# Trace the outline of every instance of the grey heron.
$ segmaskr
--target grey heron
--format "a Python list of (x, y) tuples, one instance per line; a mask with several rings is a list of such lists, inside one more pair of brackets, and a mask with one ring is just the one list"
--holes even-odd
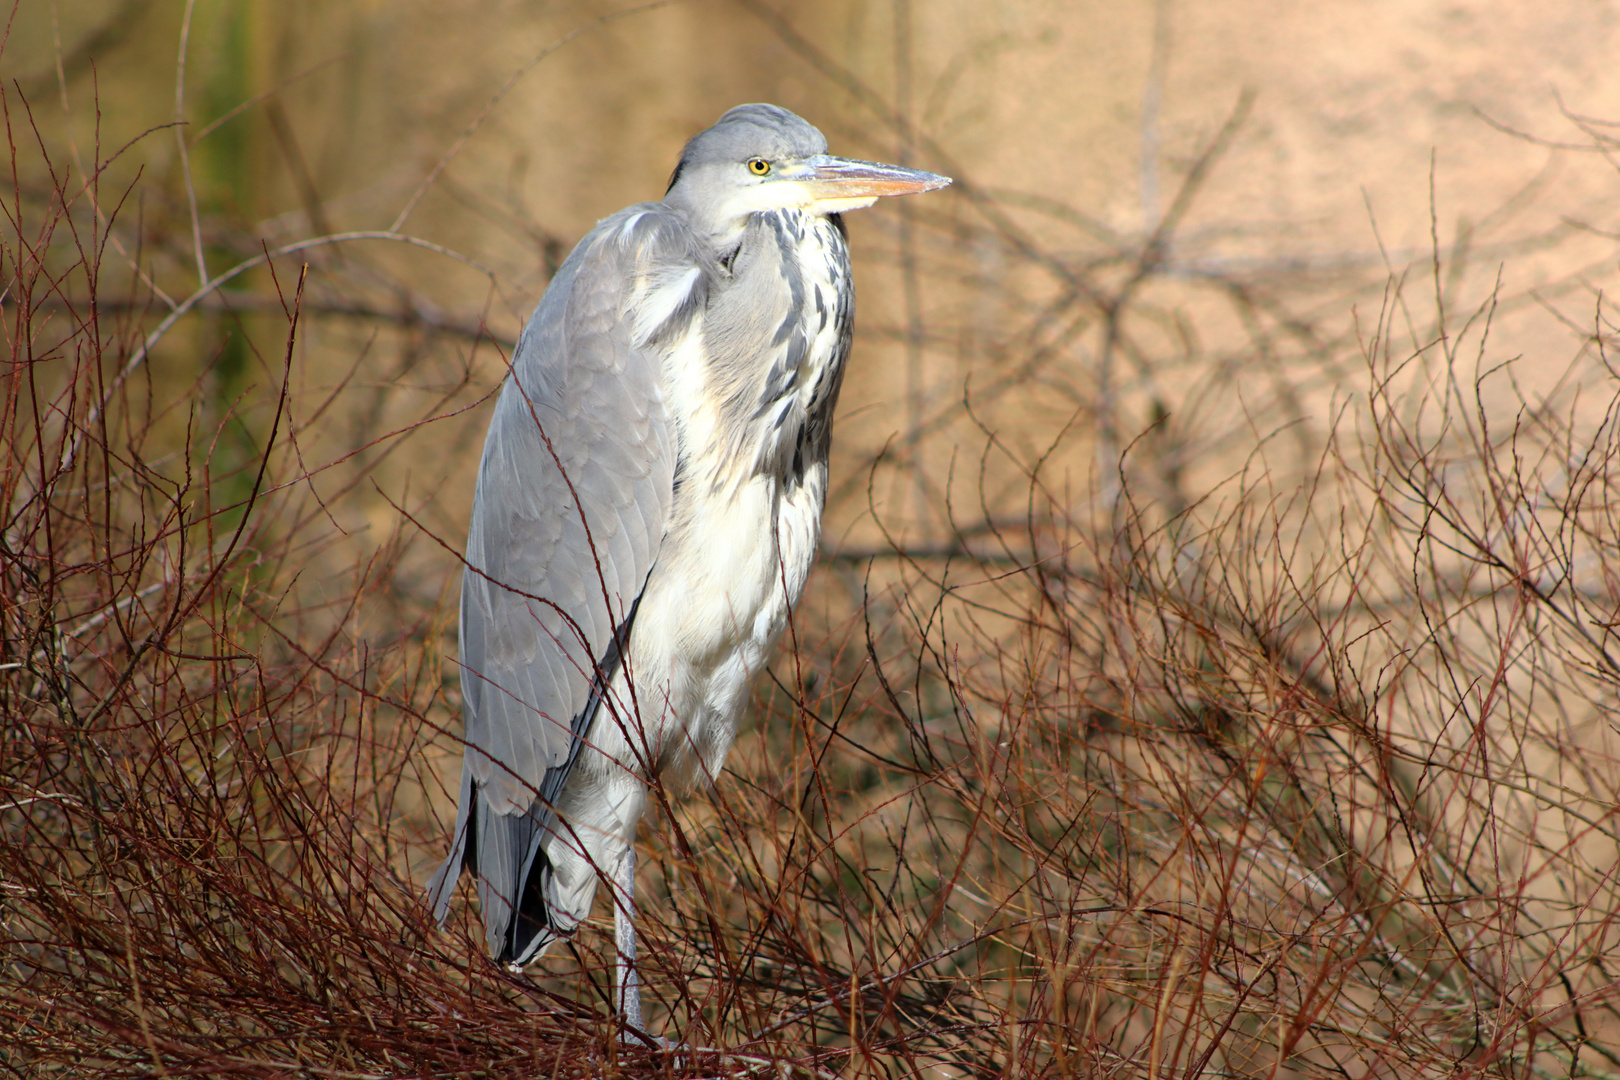
[(662, 201), (636, 204), (600, 221), (561, 266), (522, 333), (492, 417), (478, 477), (463, 576), (460, 636), (465, 752), (451, 853), (427, 889), (441, 926), (462, 870), (473, 872), (490, 955), (519, 968), (586, 919), (600, 876), (610, 879), (614, 902), (618, 1009), (632, 1032), (642, 1028), (634, 937), (634, 838), (653, 776), (667, 783), (716, 778), (734, 738), (751, 679), (764, 665), (802, 591), (818, 546), (833, 414), (851, 341), (854, 293), (842, 214), (886, 197), (942, 188), (949, 179), (913, 169), (829, 156), (819, 130), (780, 106), (749, 104), (732, 109), (687, 143)]

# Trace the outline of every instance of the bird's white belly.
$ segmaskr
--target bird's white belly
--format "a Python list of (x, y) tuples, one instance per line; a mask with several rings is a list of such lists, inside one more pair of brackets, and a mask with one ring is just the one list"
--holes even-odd
[(599, 872), (610, 871), (632, 840), (646, 803), (646, 782), (653, 774), (665, 783), (716, 778), (732, 743), (751, 682), (766, 663), (802, 590), (818, 543), (827, 466), (809, 468), (802, 484), (788, 485), (768, 476), (755, 476), (724, 497), (717, 493), (697, 501), (662, 545), (652, 577), (666, 576), (666, 584), (650, 580), (633, 626), (628, 657), (592, 727), (579, 760), (561, 794), (558, 806), (566, 826), (546, 848), (554, 869), (548, 896), (554, 924), (567, 931), (588, 913)]
[[(819, 467), (801, 484), (788, 485), (770, 476), (754, 476), (734, 489), (699, 496), (662, 548), (652, 576), (666, 578), (666, 588), (650, 581), (632, 631), (629, 661), (616, 689), (620, 715), (634, 714), (635, 724), (617, 724), (597, 742), (600, 748), (644, 773), (648, 764), (667, 782), (716, 776), (732, 743), (751, 682), (766, 664), (808, 577), (818, 539), (826, 469)], [(645, 744), (633, 747), (624, 736), (638, 733)]]

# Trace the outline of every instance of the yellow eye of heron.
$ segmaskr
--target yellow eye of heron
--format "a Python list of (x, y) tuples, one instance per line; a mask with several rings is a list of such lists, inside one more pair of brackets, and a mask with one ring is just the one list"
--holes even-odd
[(757, 176), (764, 176), (769, 174), (771, 170), (771, 166), (769, 162), (762, 158), (757, 157), (747, 160), (747, 166), (750, 172)]

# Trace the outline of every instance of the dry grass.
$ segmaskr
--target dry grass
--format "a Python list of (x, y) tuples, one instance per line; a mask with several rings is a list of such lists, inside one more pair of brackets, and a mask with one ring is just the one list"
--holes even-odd
[[(1, 1069), (17, 1075), (625, 1076), (1566, 1077), (1620, 1075), (1616, 686), (1620, 679), (1620, 450), (1614, 308), (1572, 278), (1573, 349), (1514, 359), (1497, 353), (1488, 331), (1526, 298), (1466, 287), (1462, 243), (1366, 292), (1340, 278), (1311, 293), (1360, 304), (1355, 332), (1336, 335), (1264, 276), (1191, 271), (1176, 259), (1177, 232), (1249, 106), (1208, 139), (1154, 236), (1073, 254), (1011, 197), (979, 191), (957, 163), (963, 202), (914, 211), (902, 271), (960, 306), (865, 333), (919, 355), (955, 341), (971, 362), (958, 397), (915, 410), (906, 436), (866, 460), (840, 460), (840, 506), (887, 542), (830, 551), (715, 793), (691, 802), (660, 791), (643, 861), (643, 970), (652, 1026), (701, 1050), (677, 1057), (620, 1045), (607, 1002), (612, 960), (607, 911), (526, 977), (486, 962), (465, 896), (448, 934), (429, 925), (418, 884), (442, 852), (458, 734), (452, 634), (459, 525), (438, 508), (468, 474), (500, 349), (475, 314), (446, 314), (328, 241), (265, 258), (223, 215), (167, 232), (151, 223), (187, 218), (185, 191), (103, 183), (104, 148), (69, 168), (13, 87), (3, 94), (13, 180), (4, 190), (5, 439), (0, 754)], [(999, 278), (1046, 283), (989, 333), (972, 306), (992, 248)], [(809, 56), (855, 97), (870, 92), (824, 57)], [(1085, 335), (1101, 344), (1080, 367), (1069, 345)], [(214, 270), (179, 287), (188, 258)]]

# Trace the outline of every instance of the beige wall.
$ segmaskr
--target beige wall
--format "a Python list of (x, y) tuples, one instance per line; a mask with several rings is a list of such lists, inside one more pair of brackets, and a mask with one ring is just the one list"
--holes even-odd
[[(1401, 2), (931, 2), (895, 3), (795, 3), (776, 9), (819, 56), (887, 103), (903, 102), (926, 144), (913, 157), (996, 199), (993, 219), (958, 192), (917, 201), (918, 311), (927, 344), (908, 359), (898, 211), (890, 206), (852, 216), (861, 292), (861, 334), (839, 428), (840, 469), (856, 489), (865, 463), (918, 417), (942, 417), (941, 441), (921, 448), (935, 462), (977, 437), (955, 403), (999, 379), (1012, 383), (981, 404), (980, 419), (1034, 457), (1054, 437), (1077, 484), (1087, 484), (1103, 321), (1083, 306), (1052, 316), (1060, 281), (1010, 241), (1006, 229), (1108, 293), (1126, 279), (1142, 238), (1245, 90), (1251, 110), (1175, 233), (1169, 273), (1148, 281), (1130, 337), (1140, 356), (1121, 358), (1112, 382), (1121, 440), (1130, 441), (1160, 410), (1197, 418), (1200, 409), (1319, 414), (1356, 371), (1353, 319), (1375, 323), (1387, 260), (1396, 273), (1429, 258), (1431, 192), (1449, 302), (1469, 309), (1501, 278), (1507, 303), (1491, 333), (1501, 356), (1524, 354), (1523, 377), (1552, 379), (1580, 348), (1573, 326), (1590, 324), (1592, 290), (1615, 287), (1614, 239), (1578, 227), (1615, 231), (1616, 172), (1568, 113), (1620, 119), (1620, 13), (1613, 5)], [(435, 2), (265, 3), (205, 0), (194, 11), (185, 110), (194, 133), (228, 106), (325, 61), (327, 65), (274, 94), (284, 125), (262, 103), (191, 152), (204, 212), (227, 235), (212, 263), (313, 234), (311, 194), (327, 228), (382, 229), (507, 79), (560, 38), (578, 35), (521, 77), (422, 200), (405, 228), (493, 270), (496, 284), (458, 263), (391, 245), (358, 245), (317, 267), (352, 293), (384, 297), (407, 289), (452, 316), (512, 335), (543, 287), (547, 264), (600, 217), (631, 201), (658, 197), (683, 139), (741, 100), (777, 100), (820, 124), (837, 151), (878, 158), (902, 155), (901, 138), (756, 10), (720, 0), (681, 2), (592, 25), (623, 5)], [(80, 156), (93, 138), (92, 69), (99, 79), (104, 147), (171, 120), (182, 3), (25, 3), (0, 67), (21, 80), (48, 140), (65, 138), (51, 45), (56, 11)], [(175, 296), (195, 286), (174, 135), (156, 130), (135, 146), (108, 177), (145, 170), (146, 257)], [(1225, 287), (1234, 280), (1270, 304), (1260, 335)], [(365, 337), (335, 330), (317, 339), (341, 357)], [(499, 359), (487, 350), (473, 360), (479, 386), (499, 378)], [(864, 494), (833, 516), (834, 536), (861, 518)], [(1311, 344), (1290, 337), (1289, 321), (1310, 328)], [(1544, 141), (1507, 135), (1486, 118)], [(1218, 289), (1188, 279), (1219, 274)]]

